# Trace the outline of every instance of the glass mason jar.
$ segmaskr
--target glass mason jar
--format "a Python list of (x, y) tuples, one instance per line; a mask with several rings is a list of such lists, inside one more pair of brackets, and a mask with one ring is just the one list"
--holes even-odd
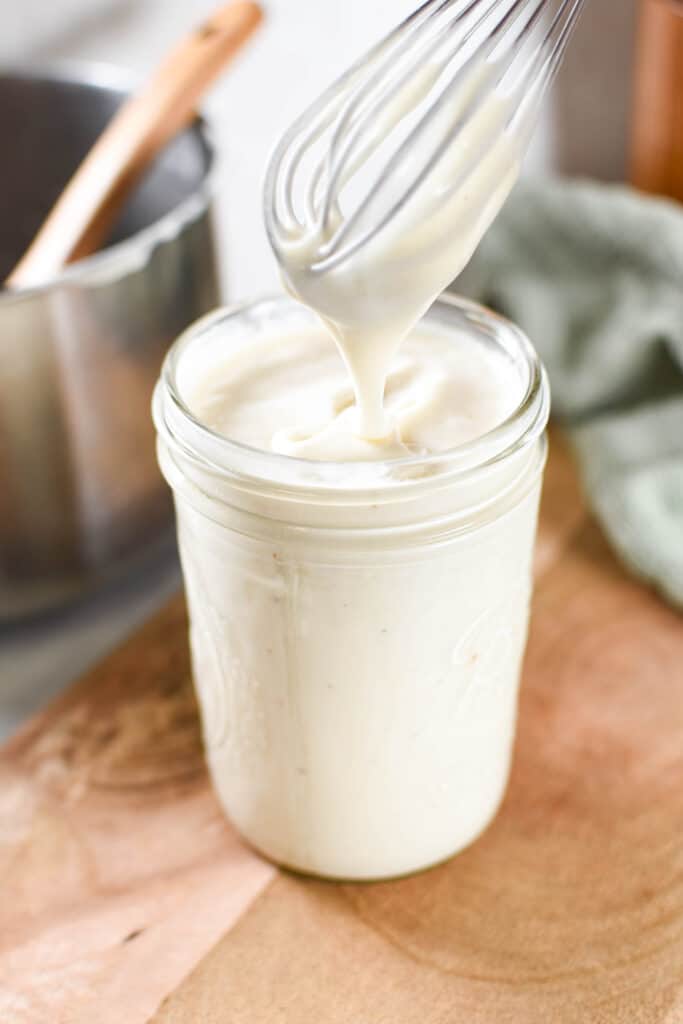
[(251, 845), (279, 863), (307, 873), (344, 879), (373, 879), (399, 875), (434, 864), (468, 845), (492, 820), (506, 787), (515, 727), (519, 674), (527, 630), (532, 556), (545, 451), (549, 396), (545, 374), (531, 345), (515, 326), (474, 304), (450, 297), (438, 301), (425, 318), (461, 342), (484, 345), (512, 365), (520, 380), (520, 404), (505, 422), (479, 439), (449, 451), (378, 462), (320, 463), (256, 450), (218, 435), (195, 419), (184, 399), (197, 379), (237, 348), (249, 359), (249, 346), (266, 333), (290, 331), (314, 315), (283, 297), (214, 313), (191, 327), (170, 350), (153, 398), (160, 465), (175, 495), (179, 544), (191, 622), (190, 640), (208, 764), (215, 788), (228, 815)]

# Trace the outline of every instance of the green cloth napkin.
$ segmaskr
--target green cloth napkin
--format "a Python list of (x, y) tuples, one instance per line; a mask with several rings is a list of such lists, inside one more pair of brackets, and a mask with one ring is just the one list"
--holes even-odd
[(617, 553), (638, 576), (654, 585), (672, 602), (683, 607), (683, 207), (672, 202), (645, 197), (627, 188), (547, 179), (518, 185), (455, 288), (497, 310), (523, 326), (548, 368), (555, 416), (568, 427), (592, 507)]

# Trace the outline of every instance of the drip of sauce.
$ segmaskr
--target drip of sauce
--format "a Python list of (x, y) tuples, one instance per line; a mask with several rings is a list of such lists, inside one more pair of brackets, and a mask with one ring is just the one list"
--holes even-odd
[[(504, 131), (515, 111), (512, 100), (493, 90), (472, 113), (470, 104), (489, 78), (499, 73), (495, 63), (483, 62), (475, 67), (442, 106), (416, 149), (393, 177), (389, 175), (383, 183), (383, 209), (388, 209), (408, 191), (408, 201), (371, 239), (327, 270), (319, 264), (327, 246), (344, 221), (339, 209), (321, 226), (293, 229), (279, 254), (284, 285), (291, 294), (315, 311), (334, 337), (352, 382), (358, 414), (348, 438), (349, 457), (358, 450), (357, 437), (390, 444), (397, 431), (390, 404), (383, 402), (388, 375), (402, 343), (432, 303), (465, 266), (508, 195), (518, 175), (523, 139), (510, 130)], [(428, 66), (418, 82), (397, 96), (386, 118), (393, 124), (410, 118), (433, 88), (436, 75)], [(414, 189), (427, 153), (452, 135), (453, 140)], [(367, 230), (369, 214), (353, 225), (351, 241)], [(462, 118), (464, 125), (455, 133)]]

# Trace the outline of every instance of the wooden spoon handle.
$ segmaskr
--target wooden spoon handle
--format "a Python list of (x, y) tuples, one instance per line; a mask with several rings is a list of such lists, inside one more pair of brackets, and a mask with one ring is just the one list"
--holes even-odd
[(680, 113), (683, 94), (683, 4), (677, 0), (641, 0), (637, 42), (631, 147), (631, 181), (639, 189), (683, 200), (683, 118)]
[(198, 99), (256, 28), (262, 17), (260, 7), (250, 0), (237, 0), (220, 8), (203, 24), (186, 37), (166, 58), (143, 90), (125, 103), (110, 122), (69, 182), (28, 249), (5, 283), (12, 288), (36, 286), (48, 280), (68, 262), (89, 255), (102, 243), (131, 188), (164, 145), (193, 119)]

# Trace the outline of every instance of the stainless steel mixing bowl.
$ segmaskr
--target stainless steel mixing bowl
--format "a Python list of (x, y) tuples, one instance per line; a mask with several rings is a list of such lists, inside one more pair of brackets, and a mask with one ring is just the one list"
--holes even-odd
[[(0, 619), (6, 620), (65, 601), (123, 570), (169, 536), (172, 515), (168, 492), (156, 466), (150, 410), (151, 395), (166, 348), (189, 323), (218, 303), (218, 284), (210, 215), (213, 154), (201, 119), (169, 145), (132, 196), (105, 250), (73, 265), (46, 286), (17, 293), (0, 293)], [(68, 178), (125, 95), (120, 73), (105, 69), (70, 65), (44, 72), (20, 70), (0, 72), (0, 137), (3, 141), (0, 180), (0, 271), (3, 280), (26, 246)]]

